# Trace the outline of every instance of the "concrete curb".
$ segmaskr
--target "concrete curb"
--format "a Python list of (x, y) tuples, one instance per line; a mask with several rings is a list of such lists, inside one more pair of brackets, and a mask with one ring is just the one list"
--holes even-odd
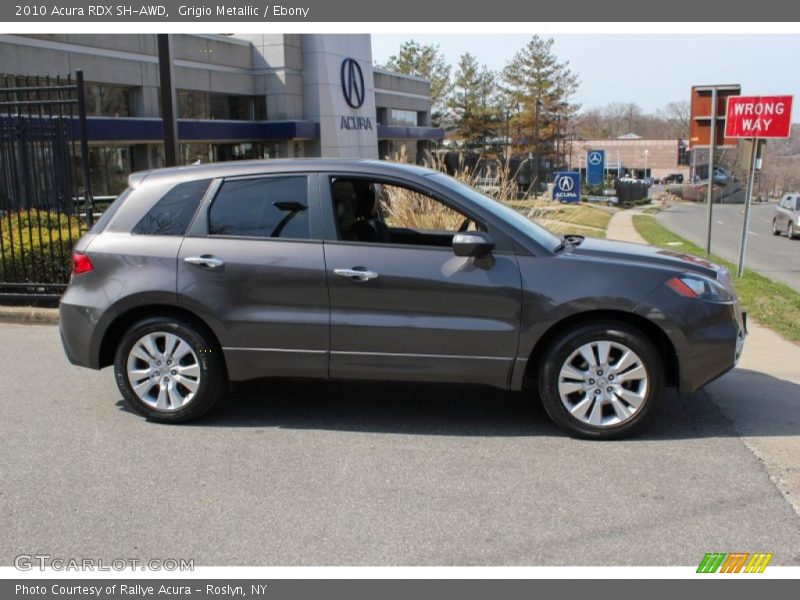
[(45, 308), (22, 306), (0, 306), (0, 323), (35, 324), (44, 324), (51, 325), (58, 324), (59, 320), (58, 308)]

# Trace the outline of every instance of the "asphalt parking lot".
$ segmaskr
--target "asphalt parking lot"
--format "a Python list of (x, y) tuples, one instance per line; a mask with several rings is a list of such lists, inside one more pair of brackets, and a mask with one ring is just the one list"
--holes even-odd
[[(10, 564), (18, 553), (44, 553), (64, 557), (139, 558), (191, 558), (199, 565), (696, 565), (707, 551), (773, 551), (773, 564), (800, 564), (800, 519), (722, 410), (703, 392), (685, 397), (670, 396), (668, 406), (645, 436), (630, 441), (598, 443), (572, 440), (552, 426), (539, 406), (520, 395), (480, 388), (343, 383), (259, 382), (242, 386), (207, 418), (188, 427), (150, 424), (123, 407), (110, 371), (95, 372), (72, 367), (65, 361), (54, 326), (0, 324), (0, 564)], [(728, 404), (753, 402), (743, 384), (753, 376), (735, 371), (723, 378)], [(793, 417), (752, 425), (761, 436), (800, 435), (800, 422)], [(773, 389), (797, 399), (799, 385), (778, 381)]]
[[(790, 240), (785, 236), (772, 236), (771, 227), (775, 203), (753, 203), (750, 214), (749, 233), (746, 257), (746, 266), (766, 276), (791, 286), (800, 292), (800, 240)], [(712, 241), (712, 252), (738, 265), (744, 210), (744, 205), (714, 205), (713, 210)], [(706, 244), (706, 206), (681, 203), (659, 213), (657, 219), (664, 226), (705, 249)]]

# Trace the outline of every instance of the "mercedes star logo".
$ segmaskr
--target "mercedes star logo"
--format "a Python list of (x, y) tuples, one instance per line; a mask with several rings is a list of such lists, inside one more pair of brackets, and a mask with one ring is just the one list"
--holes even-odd
[(344, 97), (348, 105), (353, 108), (359, 108), (363, 105), (365, 98), (365, 88), (363, 72), (359, 64), (353, 58), (345, 58), (342, 63), (341, 68), (341, 84)]
[(591, 165), (597, 165), (601, 164), (602, 160), (602, 156), (600, 152), (593, 152), (589, 154), (589, 156), (588, 160)]
[(558, 189), (564, 192), (569, 192), (573, 191), (574, 187), (574, 183), (573, 178), (565, 175), (559, 178), (557, 184)]

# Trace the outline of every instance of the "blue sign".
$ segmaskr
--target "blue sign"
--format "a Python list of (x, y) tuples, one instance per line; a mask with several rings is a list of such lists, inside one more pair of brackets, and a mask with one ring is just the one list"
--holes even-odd
[(597, 185), (602, 184), (604, 180), (605, 164), (605, 150), (589, 150), (587, 153), (587, 157), (586, 180), (588, 185)]
[(553, 199), (562, 202), (579, 202), (580, 198), (580, 172), (556, 172), (554, 178)]

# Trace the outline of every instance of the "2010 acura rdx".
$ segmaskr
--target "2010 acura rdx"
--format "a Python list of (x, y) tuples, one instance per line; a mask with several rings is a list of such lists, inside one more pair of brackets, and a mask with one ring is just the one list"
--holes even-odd
[(307, 159), (223, 163), (134, 173), (127, 188), (74, 248), (72, 280), (60, 304), (61, 335), (69, 361), (95, 370), (113, 364), (118, 386), (129, 405), (155, 422), (183, 422), (205, 413), (226, 391), (228, 382), (271, 376), (476, 383), (507, 389), (536, 391), (551, 418), (571, 434), (591, 438), (621, 437), (639, 428), (660, 401), (665, 385), (691, 392), (732, 368), (740, 355), (745, 333), (744, 319), (726, 270), (696, 257), (641, 245), (567, 236), (560, 239), (503, 204), (438, 171), (380, 161)]

